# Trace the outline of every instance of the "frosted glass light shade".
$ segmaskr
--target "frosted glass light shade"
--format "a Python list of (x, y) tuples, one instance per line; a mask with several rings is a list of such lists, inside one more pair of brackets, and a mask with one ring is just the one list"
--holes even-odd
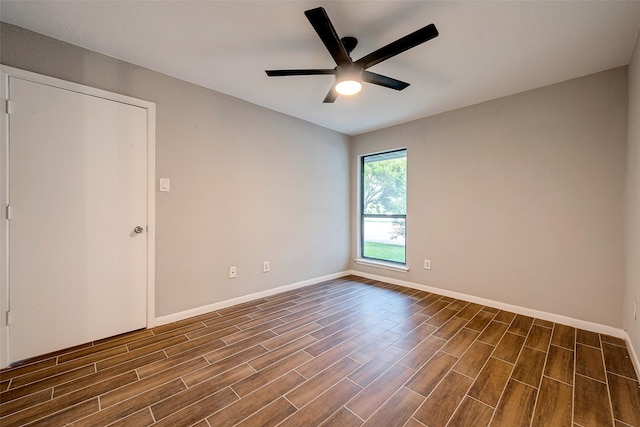
[(335, 88), (338, 93), (342, 95), (352, 95), (357, 93), (361, 91), (362, 87), (361, 83), (355, 80), (345, 80), (338, 83)]

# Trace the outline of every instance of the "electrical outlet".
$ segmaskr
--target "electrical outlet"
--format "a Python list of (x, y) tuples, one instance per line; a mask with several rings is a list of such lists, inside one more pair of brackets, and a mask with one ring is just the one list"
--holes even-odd
[(237, 276), (237, 267), (235, 266), (230, 266), (229, 269), (229, 278), (236, 278)]
[(425, 259), (424, 262), (424, 269), (430, 270), (431, 268), (431, 260), (427, 259)]
[(263, 273), (266, 273), (270, 271), (270, 266), (269, 261), (264, 261), (263, 264)]

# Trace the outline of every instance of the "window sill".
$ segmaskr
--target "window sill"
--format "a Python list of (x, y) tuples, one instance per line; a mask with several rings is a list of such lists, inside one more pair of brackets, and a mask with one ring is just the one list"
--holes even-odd
[(403, 272), (405, 273), (409, 271), (408, 267), (393, 263), (389, 263), (381, 261), (370, 260), (358, 258), (354, 260), (355, 263), (378, 268), (394, 271)]

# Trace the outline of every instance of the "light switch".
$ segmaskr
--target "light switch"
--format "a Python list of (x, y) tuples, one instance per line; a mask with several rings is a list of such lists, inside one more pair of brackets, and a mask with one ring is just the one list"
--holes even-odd
[(160, 178), (159, 181), (159, 188), (161, 192), (169, 192), (170, 190), (170, 179), (166, 178)]

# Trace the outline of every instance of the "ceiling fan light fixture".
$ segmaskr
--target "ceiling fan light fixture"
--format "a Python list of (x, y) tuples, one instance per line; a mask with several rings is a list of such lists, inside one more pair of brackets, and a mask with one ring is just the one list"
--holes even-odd
[(335, 89), (338, 94), (347, 96), (356, 94), (362, 90), (362, 68), (361, 68), (352, 64), (344, 64), (346, 65), (341, 65), (336, 68), (336, 82)]
[(361, 91), (362, 85), (359, 81), (355, 80), (344, 80), (338, 83), (337, 83), (335, 88), (338, 93), (342, 95), (346, 95), (347, 96), (356, 94)]
[(301, 69), (279, 70), (265, 70), (268, 76), (289, 76), (334, 74), (335, 78), (334, 83), (322, 103), (333, 103), (341, 95), (354, 95), (361, 91), (363, 82), (369, 83), (399, 91), (409, 87), (408, 83), (368, 71), (369, 68), (438, 36), (439, 34), (434, 24), (430, 24), (376, 50), (353, 62), (351, 54), (358, 42), (355, 37), (349, 36), (339, 38), (323, 6), (304, 11), (305, 15), (335, 62), (337, 66), (332, 69)]

